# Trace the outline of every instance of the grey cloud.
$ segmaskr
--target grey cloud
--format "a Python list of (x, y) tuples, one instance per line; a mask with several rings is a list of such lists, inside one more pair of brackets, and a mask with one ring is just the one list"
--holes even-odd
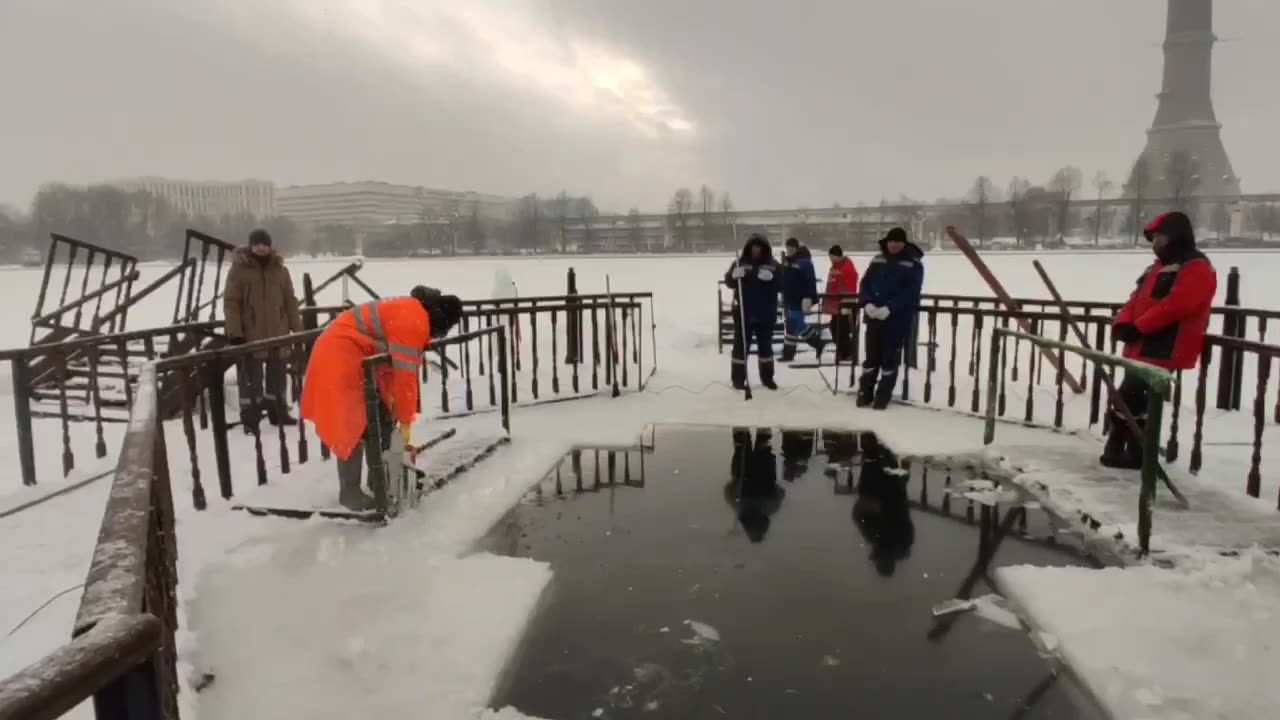
[[(901, 193), (924, 199), (961, 193), (977, 173), (1043, 179), (1065, 163), (1120, 176), (1141, 147), (1159, 82), (1164, 3), (1104, 0), (870, 0), (780, 3), (764, 0), (566, 0), (535, 2), (386, 3), (391, 36), (352, 33), (336, 8), (377, 5), (377, 0), (304, 3), (293, 0), (0, 0), (0, 67), (8, 67), (0, 129), (7, 151), (0, 169), (0, 200), (23, 205), (44, 180), (86, 181), (136, 174), (231, 178), (253, 176), (289, 183), (369, 178), (507, 193), (589, 191), (608, 209), (659, 208), (675, 186), (705, 183), (733, 192), (739, 206), (823, 205), (894, 198)], [(1280, 48), (1265, 31), (1280, 26), (1280, 5), (1262, 0), (1217, 3), (1218, 34), (1243, 39), (1216, 48), (1216, 101), (1229, 151), (1248, 191), (1275, 190), (1280, 183), (1272, 137), (1280, 102), (1267, 88), (1271, 68), (1280, 67)], [(583, 47), (598, 47), (632, 60), (663, 96), (630, 106), (600, 87), (575, 97), (572, 78), (500, 63), (484, 36), (530, 41), (523, 60), (582, 61)], [(520, 20), (511, 27), (471, 23), (454, 10), (465, 7)], [(423, 27), (417, 55), (398, 30)], [(315, 20), (315, 7), (331, 8), (329, 24)], [(695, 127), (691, 136), (668, 129), (686, 121)]]

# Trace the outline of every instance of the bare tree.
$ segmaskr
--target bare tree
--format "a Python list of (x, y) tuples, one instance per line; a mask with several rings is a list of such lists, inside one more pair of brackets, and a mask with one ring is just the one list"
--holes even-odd
[(571, 201), (566, 191), (562, 190), (555, 198), (553, 202), (553, 209), (555, 217), (558, 223), (560, 235), (559, 240), (559, 248), (561, 253), (567, 252), (567, 230), (569, 219), (571, 216)]
[(573, 214), (582, 223), (582, 238), (580, 250), (589, 253), (598, 251), (598, 236), (594, 224), (599, 215), (599, 211), (590, 197), (584, 196), (574, 200), (572, 204), (574, 209)]
[(1150, 166), (1144, 154), (1140, 155), (1131, 169), (1128, 182), (1125, 187), (1125, 193), (1131, 200), (1130, 221), (1132, 225), (1133, 245), (1137, 244), (1144, 224), (1142, 216), (1145, 201), (1149, 193), (1152, 180)]
[(1008, 188), (1009, 220), (1013, 228), (1016, 247), (1021, 247), (1022, 239), (1026, 233), (1029, 220), (1029, 215), (1026, 198), (1031, 186), (1027, 179), (1015, 176), (1010, 181)]
[(521, 198), (517, 208), (517, 235), (519, 247), (528, 250), (536, 250), (540, 245), (541, 215), (540, 200), (536, 194), (531, 194)]
[(703, 184), (700, 189), (698, 198), (699, 202), (702, 239), (704, 249), (712, 247), (715, 221), (716, 198), (714, 192), (707, 184)]
[(1165, 181), (1174, 209), (1186, 212), (1192, 197), (1198, 189), (1200, 183), (1199, 166), (1198, 160), (1187, 151), (1179, 151), (1171, 154), (1167, 159), (1164, 170)]
[(1262, 240), (1266, 241), (1270, 235), (1276, 231), (1277, 222), (1280, 218), (1276, 206), (1270, 203), (1259, 203), (1250, 207), (1249, 212), (1250, 223), (1259, 233)]
[(722, 192), (719, 202), (719, 208), (727, 245), (731, 247), (737, 245), (736, 228), (736, 219), (734, 213), (734, 206), (729, 192)]
[(1073, 195), (1081, 189), (1083, 182), (1083, 176), (1079, 169), (1071, 166), (1067, 166), (1056, 171), (1050, 180), (1047, 189), (1057, 196), (1058, 211), (1057, 213), (1058, 233), (1064, 240), (1070, 229), (1070, 203)]
[(1104, 171), (1098, 170), (1093, 179), (1093, 184), (1097, 192), (1097, 204), (1094, 221), (1094, 234), (1095, 246), (1100, 245), (1100, 231), (1104, 213), (1103, 204), (1104, 197), (1112, 188), (1113, 184)]
[(925, 213), (924, 204), (905, 195), (901, 195), (893, 208), (896, 219), (910, 231), (912, 237), (919, 237), (917, 225), (923, 220)]
[(986, 241), (988, 210), (989, 204), (994, 201), (996, 192), (992, 181), (986, 176), (978, 176), (966, 197), (965, 204), (969, 206), (970, 212), (974, 215), (977, 225), (977, 234), (980, 244)]
[(688, 251), (690, 247), (688, 228), (690, 215), (694, 205), (694, 194), (689, 188), (680, 188), (673, 195), (668, 206), (669, 221), (678, 232), (678, 245), (683, 250)]
[(631, 247), (632, 252), (639, 252), (644, 242), (644, 234), (641, 226), (640, 213), (638, 209), (633, 207), (628, 213), (627, 218), (627, 229), (628, 241)]

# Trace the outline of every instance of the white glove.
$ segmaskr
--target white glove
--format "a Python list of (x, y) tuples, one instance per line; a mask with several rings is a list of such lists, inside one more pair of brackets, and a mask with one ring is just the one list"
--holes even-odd
[(890, 308), (886, 306), (879, 308), (878, 319), (882, 321), (887, 320), (891, 313)]
[(735, 267), (731, 273), (731, 277), (735, 279), (740, 279), (744, 278), (747, 272), (746, 267), (740, 265)]
[(813, 307), (813, 303), (811, 299), (806, 298), (802, 300), (801, 307), (802, 312), (806, 314), (810, 313)]
[(766, 267), (762, 267), (757, 272), (757, 277), (763, 282), (771, 282), (774, 276), (773, 271)]
[(879, 307), (869, 303), (864, 305), (864, 313), (868, 319), (878, 319), (879, 315)]

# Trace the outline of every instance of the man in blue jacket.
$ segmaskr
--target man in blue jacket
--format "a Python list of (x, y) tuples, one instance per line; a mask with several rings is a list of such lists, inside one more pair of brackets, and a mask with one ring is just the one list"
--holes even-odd
[[(777, 386), (774, 380), (773, 333), (777, 317), (777, 301), (781, 270), (774, 258), (769, 243), (763, 235), (757, 233), (751, 235), (744, 246), (740, 257), (725, 274), (724, 280), (734, 291), (733, 316), (734, 320), (731, 377), (735, 389), (743, 389), (746, 385), (746, 355), (751, 339), (755, 338), (760, 381), (767, 389), (776, 390)], [(742, 327), (744, 318), (746, 327)]]
[(923, 251), (916, 245), (908, 241), (905, 230), (895, 226), (880, 242), (881, 253), (872, 259), (863, 279), (859, 295), (866, 319), (865, 358), (858, 388), (857, 406), (883, 410), (888, 406), (895, 386), (903, 350), (918, 312), (923, 282)]
[(782, 357), (782, 362), (789, 362), (795, 359), (798, 342), (803, 341), (813, 347), (820, 357), (822, 346), (819, 327), (807, 325), (806, 317), (812, 310), (818, 299), (816, 274), (809, 249), (793, 237), (787, 240), (785, 254), (782, 264), (783, 274), (782, 291), (785, 333)]

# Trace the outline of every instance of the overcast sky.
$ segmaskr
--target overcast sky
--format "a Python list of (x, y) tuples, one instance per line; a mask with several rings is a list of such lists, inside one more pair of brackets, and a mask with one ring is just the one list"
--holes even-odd
[[(963, 194), (977, 174), (990, 174), (1001, 188), (1014, 173), (1040, 182), (1065, 163), (1120, 178), (1143, 145), (1160, 80), (1165, 0), (490, 0), (0, 0), (0, 201), (25, 208), (42, 181), (84, 182), (144, 174), (203, 179), (267, 178), (282, 184), (368, 179), (516, 195), (533, 191), (591, 193), (603, 209), (661, 209), (675, 187), (707, 184), (732, 193), (739, 207), (830, 206), (909, 196), (926, 200)], [(1280, 191), (1279, 1), (1230, 0), (1217, 3), (1215, 65), (1215, 101), (1229, 154), (1247, 192)]]

